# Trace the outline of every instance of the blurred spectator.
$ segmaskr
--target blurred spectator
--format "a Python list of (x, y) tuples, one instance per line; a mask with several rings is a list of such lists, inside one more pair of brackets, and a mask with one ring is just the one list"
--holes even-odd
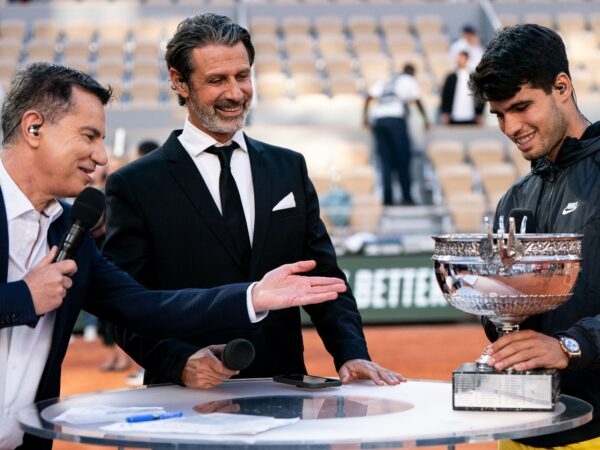
[(440, 119), (442, 124), (449, 125), (482, 124), (483, 103), (476, 102), (468, 86), (470, 73), (468, 68), (469, 54), (465, 51), (460, 51), (457, 56), (457, 69), (448, 74), (444, 82), (441, 94), (441, 115)]
[(425, 111), (420, 99), (420, 88), (415, 76), (415, 67), (411, 64), (406, 64), (401, 73), (396, 73), (389, 77), (378, 81), (370, 87), (364, 104), (363, 119), (365, 126), (372, 126), (375, 142), (383, 190), (383, 205), (395, 205), (393, 197), (393, 177), (398, 176), (402, 192), (402, 205), (414, 205), (415, 202), (411, 194), (411, 142), (407, 123), (408, 107), (413, 101), (417, 106), (423, 118), (426, 130), (430, 126)]
[(481, 44), (476, 28), (470, 24), (465, 24), (462, 29), (461, 37), (451, 44), (449, 50), (449, 55), (451, 67), (456, 68), (458, 54), (462, 51), (466, 51), (469, 56), (468, 67), (469, 71), (473, 72), (481, 59), (484, 49)]
[(137, 156), (140, 157), (145, 155), (149, 153), (155, 149), (158, 148), (159, 144), (155, 141), (151, 140), (144, 140), (138, 144), (137, 151)]

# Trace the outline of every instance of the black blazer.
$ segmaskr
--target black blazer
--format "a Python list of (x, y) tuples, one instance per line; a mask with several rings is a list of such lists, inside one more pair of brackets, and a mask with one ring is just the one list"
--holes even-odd
[[(68, 292), (61, 306), (57, 309), (50, 351), (36, 394), (36, 402), (59, 396), (61, 367), (73, 328), (80, 310), (84, 309), (97, 316), (131, 328), (142, 334), (161, 337), (190, 335), (202, 327), (211, 332), (223, 329), (250, 327), (246, 306), (246, 290), (250, 284), (242, 283), (217, 289), (203, 290), (190, 290), (178, 292), (150, 291), (142, 287), (127, 274), (102, 257), (91, 237), (87, 236), (74, 258), (78, 269), (73, 276), (73, 286)], [(39, 318), (35, 313), (31, 296), (25, 281), (7, 282), (8, 260), (8, 231), (5, 204), (0, 190), (0, 328), (36, 324)], [(59, 245), (63, 235), (70, 226), (70, 205), (63, 203), (64, 212), (50, 227), (48, 241), (50, 245)], [(51, 448), (51, 442), (25, 435), (24, 444), (19, 448), (30, 450), (41, 450)]]
[[(107, 180), (107, 236), (103, 252), (145, 286), (156, 289), (173, 288), (189, 286), (206, 287), (232, 282), (259, 280), (265, 273), (283, 264), (306, 259), (315, 259), (318, 264), (313, 274), (345, 278), (338, 266), (333, 246), (319, 215), (317, 194), (308, 176), (305, 160), (300, 154), (246, 137), (249, 152), (255, 197), (255, 224), (249, 278), (241, 266), (218, 209), (196, 166), (177, 138), (181, 131), (175, 131), (161, 147), (115, 172)], [(181, 372), (188, 357), (201, 347), (211, 344), (224, 343), (240, 336), (253, 342), (256, 352), (255, 361), (239, 375), (245, 377), (260, 377), (293, 372), (305, 372), (299, 307), (272, 312), (251, 330), (234, 328), (222, 333), (207, 333), (201, 330), (192, 338), (160, 341), (145, 339), (120, 329), (114, 338), (146, 369), (146, 383), (169, 382), (181, 383)], [(328, 351), (333, 355), (336, 368), (352, 358), (369, 359), (360, 316), (352, 294), (349, 290), (335, 300), (306, 308)], [(296, 206), (273, 211), (274, 207), (292, 192)]]

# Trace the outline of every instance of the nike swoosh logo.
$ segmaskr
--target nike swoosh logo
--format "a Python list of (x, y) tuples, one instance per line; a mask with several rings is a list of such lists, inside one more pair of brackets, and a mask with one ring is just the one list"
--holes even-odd
[(571, 213), (577, 209), (579, 205), (578, 202), (573, 202), (575, 203), (570, 203), (563, 209), (562, 214), (563, 215), (567, 215)]

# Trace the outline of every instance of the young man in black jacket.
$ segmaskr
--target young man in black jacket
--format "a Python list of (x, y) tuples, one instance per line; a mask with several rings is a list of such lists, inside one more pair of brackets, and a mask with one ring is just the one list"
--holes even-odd
[(564, 44), (559, 35), (552, 30), (538, 25), (527, 24), (504, 28), (492, 40), (470, 81), (471, 88), (478, 99), (489, 102), (491, 114), (496, 114), (500, 130), (515, 143), (522, 156), (531, 162), (531, 172), (512, 186), (500, 201), (496, 210), (495, 230), (501, 215), (506, 219), (513, 208), (526, 208), (535, 212), (536, 228), (530, 232), (547, 233), (583, 233), (583, 263), (572, 298), (556, 310), (531, 317), (521, 324), (521, 331), (498, 338), (493, 326), (486, 324), (486, 333), (492, 341), (489, 364), (500, 370), (511, 367), (519, 371), (541, 368), (561, 369), (561, 392), (587, 401), (595, 407), (593, 421), (574, 429), (552, 434), (515, 441), (501, 441), (499, 449), (504, 450), (556, 447), (583, 450), (600, 448), (600, 272), (600, 123), (591, 124), (578, 108)]

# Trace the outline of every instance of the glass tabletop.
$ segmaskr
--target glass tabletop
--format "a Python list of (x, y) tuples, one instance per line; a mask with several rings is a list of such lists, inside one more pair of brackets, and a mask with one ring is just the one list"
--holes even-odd
[[(368, 381), (319, 390), (303, 389), (264, 380), (233, 380), (211, 390), (195, 390), (173, 385), (165, 385), (74, 395), (38, 403), (20, 412), (19, 419), (22, 430), (40, 437), (99, 445), (180, 449), (190, 448), (257, 449), (324, 449), (336, 445), (354, 445), (360, 448), (387, 448), (420, 447), (520, 438), (563, 431), (583, 424), (592, 419), (592, 407), (582, 400), (562, 395), (554, 411), (538, 412), (453, 411), (452, 406), (452, 385), (448, 382), (413, 380), (394, 386), (376, 386)], [(193, 423), (214, 412), (298, 420), (291, 423), (254, 434), (238, 431), (234, 424), (215, 435), (182, 430), (168, 432), (155, 421), (143, 430), (125, 425), (117, 431), (111, 422), (77, 423), (55, 420), (58, 416), (76, 408), (105, 407), (161, 407), (168, 411), (181, 411), (183, 423)]]

